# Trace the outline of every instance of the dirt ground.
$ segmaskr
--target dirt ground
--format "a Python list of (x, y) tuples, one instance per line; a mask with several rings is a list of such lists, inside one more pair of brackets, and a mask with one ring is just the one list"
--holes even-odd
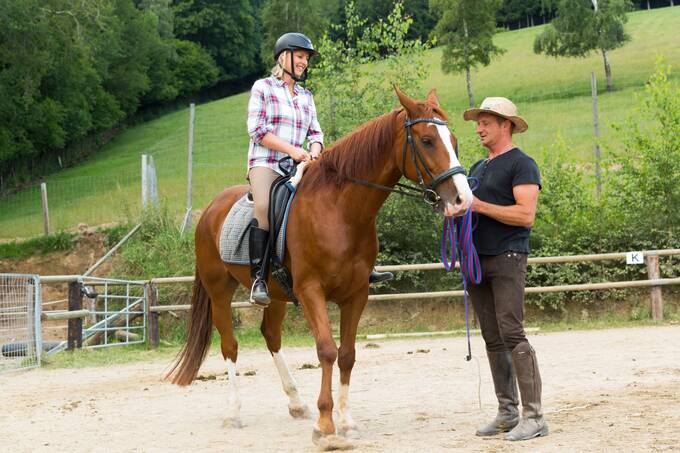
[[(481, 338), (473, 337), (473, 361), (465, 362), (465, 338), (413, 339), (401, 341), (372, 342), (379, 347), (367, 347), (367, 342), (359, 343), (350, 393), (350, 407), (360, 427), (360, 437), (354, 441), (355, 451), (369, 452), (506, 451), (680, 451), (680, 326), (564, 332), (532, 335), (531, 340), (537, 350), (544, 381), (544, 411), (552, 433), (548, 437), (512, 444), (499, 437), (475, 438), (474, 429), (493, 415), (495, 408), (492, 386)], [(313, 420), (294, 420), (287, 414), (286, 399), (269, 353), (263, 350), (241, 352), (239, 359), (239, 390), (244, 428), (222, 428), (226, 398), (226, 378), (221, 357), (210, 354), (199, 375), (205, 378), (184, 389), (161, 381), (168, 361), (83, 369), (32, 370), (0, 376), (3, 408), (0, 412), (0, 450), (18, 452), (51, 451), (85, 451), (186, 452), (191, 451), (316, 452), (311, 440)], [(320, 369), (302, 367), (317, 362), (314, 347), (287, 349), (287, 356), (303, 397), (316, 417), (316, 400), (320, 383)], [(478, 404), (480, 385), (478, 363), (481, 371), (481, 411)]]

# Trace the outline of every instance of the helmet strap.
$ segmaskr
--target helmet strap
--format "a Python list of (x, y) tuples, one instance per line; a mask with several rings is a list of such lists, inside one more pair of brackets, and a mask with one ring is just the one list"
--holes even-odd
[(292, 72), (287, 70), (285, 67), (286, 66), (282, 67), (283, 71), (287, 74), (296, 82), (304, 82), (307, 80), (308, 74), (308, 68), (306, 68), (302, 75), (299, 77), (295, 75), (293, 49), (289, 49), (291, 66)]

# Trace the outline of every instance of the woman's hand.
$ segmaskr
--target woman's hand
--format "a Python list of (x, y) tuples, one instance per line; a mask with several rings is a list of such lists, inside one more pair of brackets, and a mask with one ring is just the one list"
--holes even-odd
[(297, 162), (305, 162), (309, 160), (309, 156), (306, 151), (300, 148), (294, 147), (290, 150), (289, 155), (290, 157)]
[(319, 158), (320, 154), (321, 154), (322, 148), (321, 144), (317, 142), (311, 144), (310, 149), (310, 154), (311, 160), (315, 160)]

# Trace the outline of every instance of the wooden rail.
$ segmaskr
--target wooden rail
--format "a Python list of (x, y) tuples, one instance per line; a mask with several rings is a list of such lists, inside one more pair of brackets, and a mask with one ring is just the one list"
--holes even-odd
[[(561, 292), (650, 287), (651, 293), (652, 318), (656, 321), (663, 320), (663, 301), (661, 295), (661, 287), (680, 284), (680, 277), (668, 278), (660, 278), (658, 257), (665, 256), (680, 255), (680, 249), (642, 251), (647, 267), (649, 279), (645, 280), (576, 284), (525, 288), (526, 294)], [(69, 311), (43, 312), (43, 319), (67, 319), (69, 323), (69, 349), (80, 346), (82, 342), (82, 318), (90, 314), (90, 311), (82, 309), (82, 295), (80, 291), (80, 283), (95, 286), (103, 283), (89, 280), (87, 276), (73, 275), (40, 276), (41, 283), (69, 283)], [(167, 284), (194, 283), (194, 276), (156, 278), (146, 281), (139, 280), (135, 283), (144, 284), (148, 302), (147, 311), (150, 345), (157, 346), (159, 342), (159, 315), (164, 312), (185, 311), (190, 309), (191, 305), (158, 305), (157, 286)], [(549, 264), (556, 264), (626, 259), (626, 253), (608, 253), (604, 254), (575, 255), (548, 257), (532, 257), (528, 259), (528, 265)], [(449, 291), (391, 294), (379, 294), (369, 295), (369, 301), (411, 300), (462, 297), (465, 293), (461, 290)], [(444, 268), (443, 263), (427, 263), (423, 264), (376, 266), (377, 270), (394, 272), (411, 271), (440, 270)], [(252, 308), (251, 303), (239, 301), (231, 304), (232, 308)]]

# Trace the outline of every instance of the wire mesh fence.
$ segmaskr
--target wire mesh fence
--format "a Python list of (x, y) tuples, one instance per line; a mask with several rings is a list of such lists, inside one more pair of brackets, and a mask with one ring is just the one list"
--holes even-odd
[[(120, 171), (112, 174), (49, 179), (46, 183), (50, 231), (53, 232), (75, 228), (80, 223), (95, 225), (124, 221), (137, 216), (141, 204), (139, 171), (133, 172)], [(35, 236), (43, 233), (43, 210), (41, 200), (40, 183), (11, 193), (0, 194), (0, 238), (23, 238)]]
[(37, 276), (14, 274), (0, 274), (0, 373), (40, 366), (41, 350), (39, 281)]

